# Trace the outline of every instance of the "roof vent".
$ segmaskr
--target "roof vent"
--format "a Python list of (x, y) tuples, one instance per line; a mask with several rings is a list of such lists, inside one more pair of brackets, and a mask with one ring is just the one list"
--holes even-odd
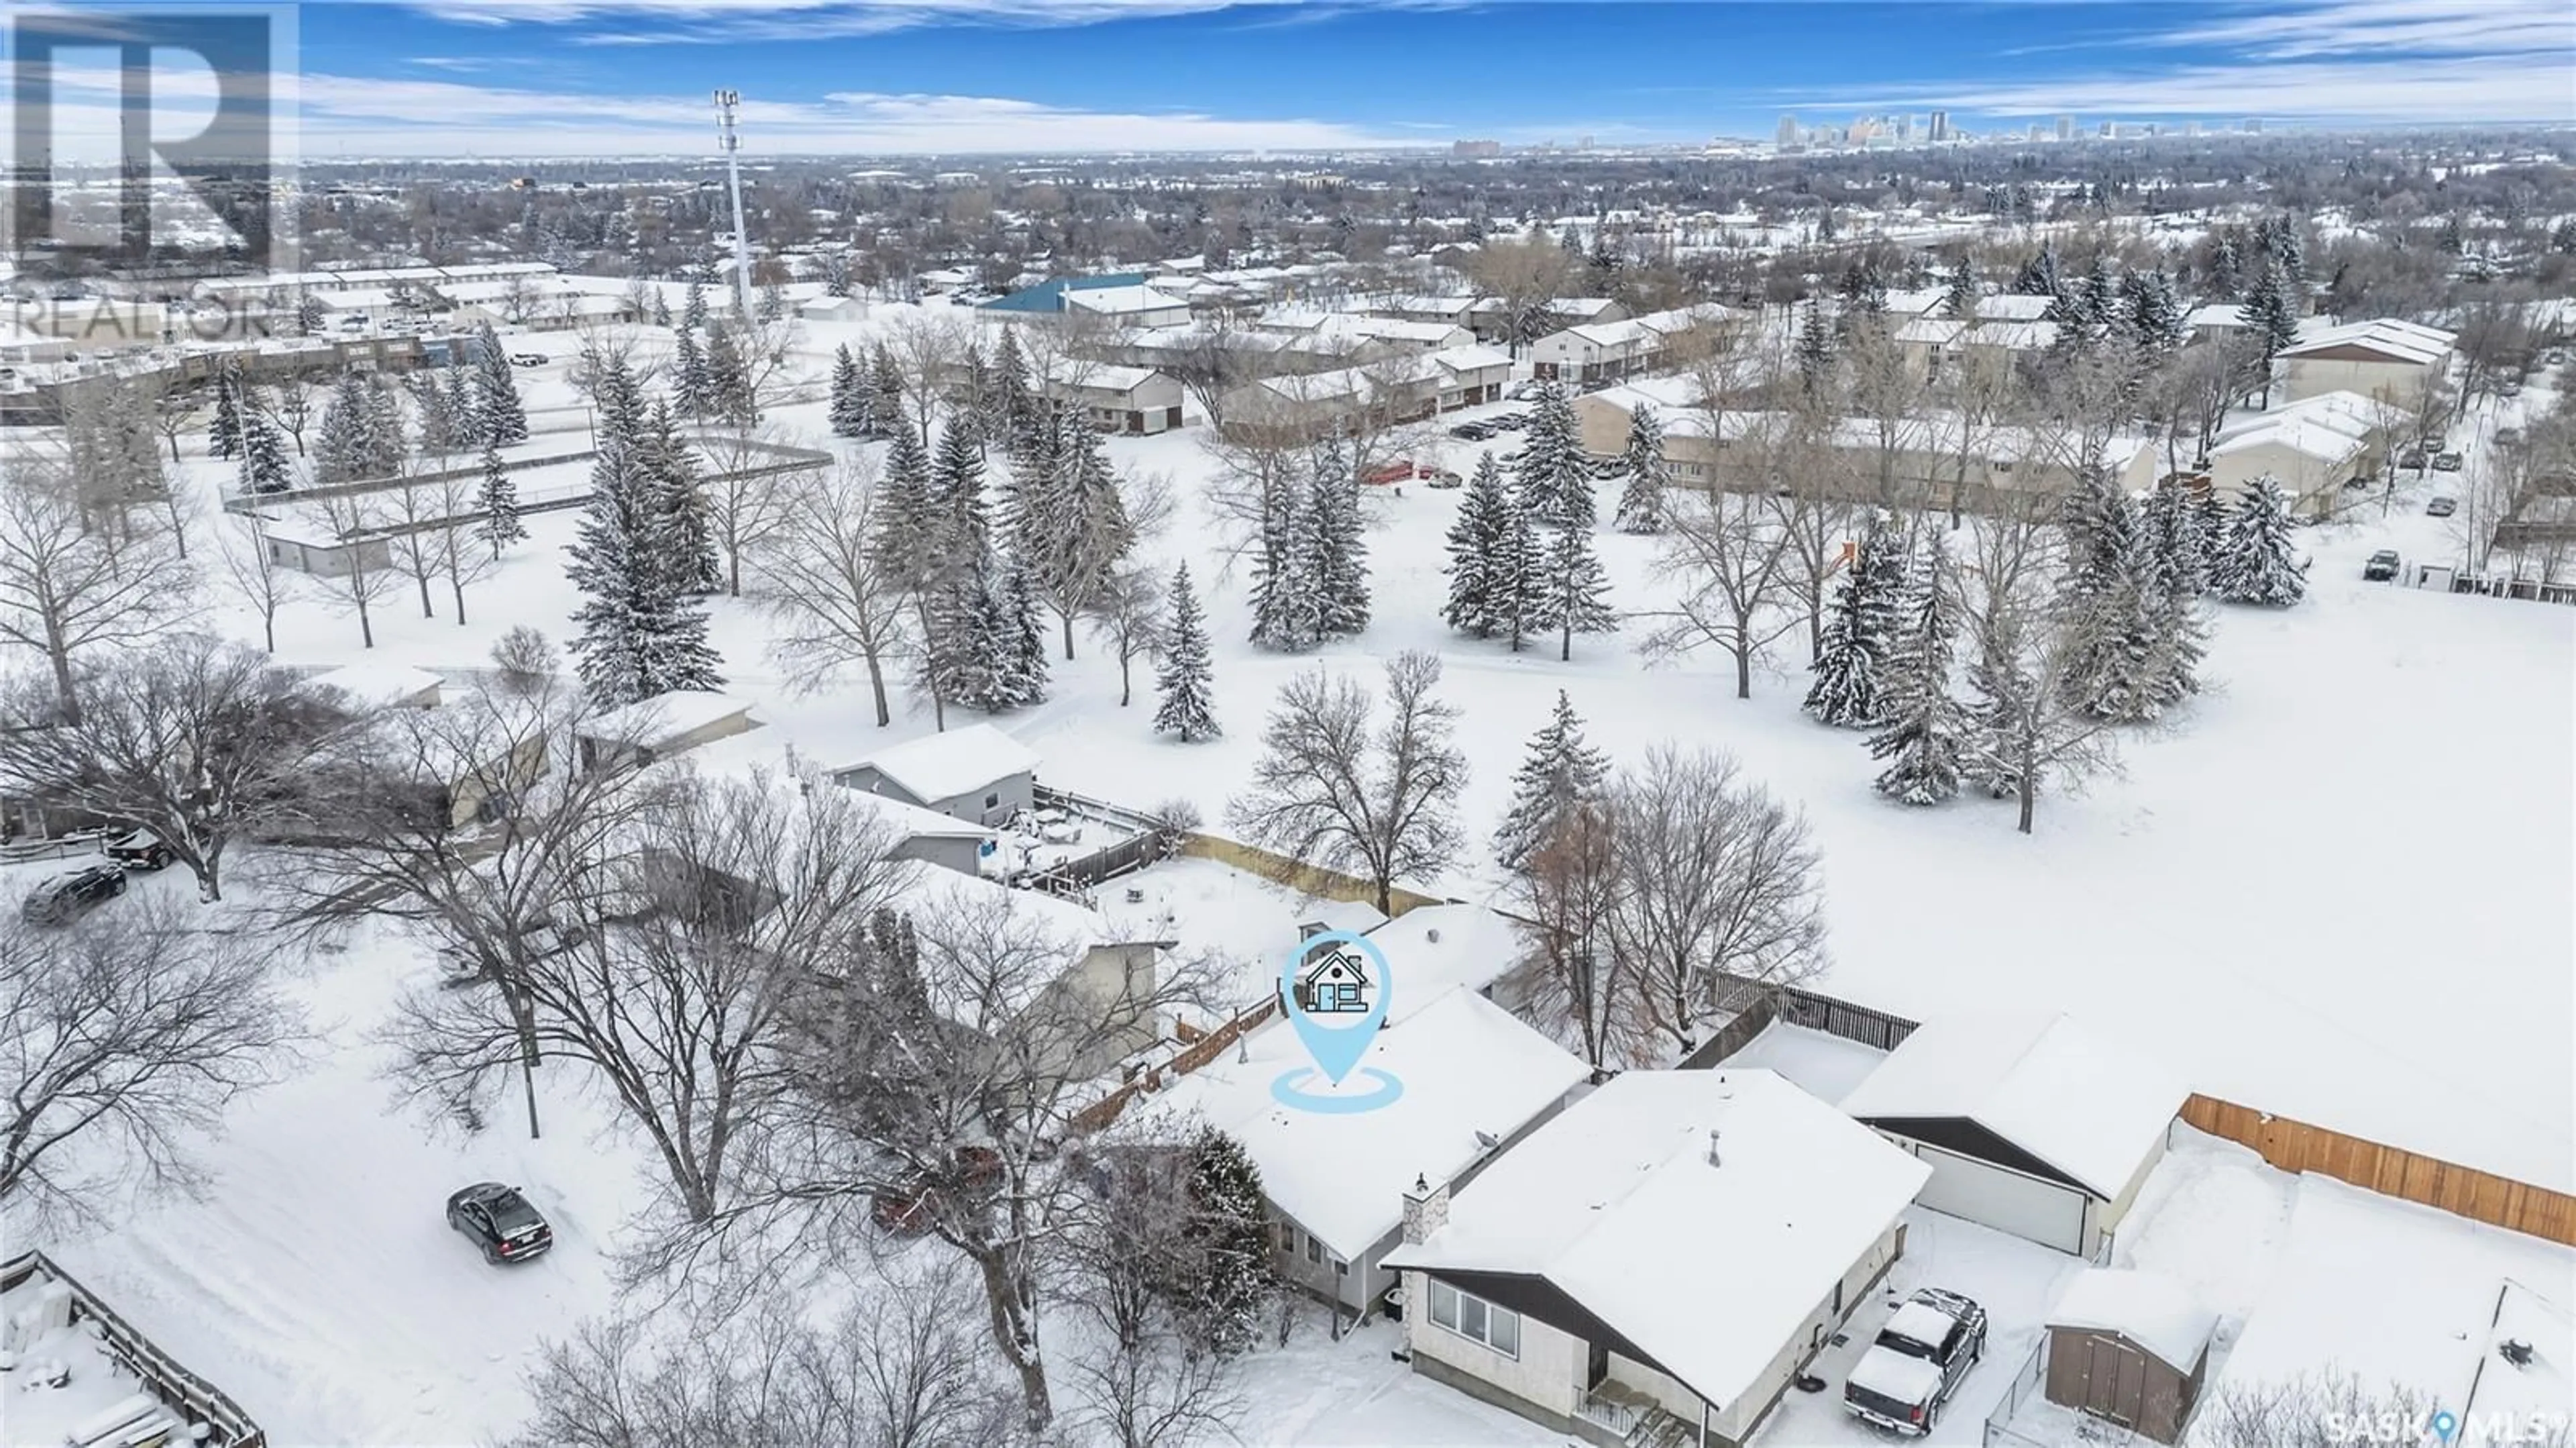
[(2508, 1339), (2498, 1346), (2499, 1356), (2518, 1368), (2529, 1367), (2533, 1361), (2534, 1349), (2530, 1342), (2518, 1339)]
[(1708, 1161), (1710, 1166), (1717, 1167), (1721, 1165), (1721, 1160), (1719, 1147), (1720, 1131), (1712, 1126), (1708, 1133)]
[(1441, 940), (1441, 935), (1438, 927), (1428, 927), (1426, 931), (1426, 941), (1430, 944), (1439, 944)]

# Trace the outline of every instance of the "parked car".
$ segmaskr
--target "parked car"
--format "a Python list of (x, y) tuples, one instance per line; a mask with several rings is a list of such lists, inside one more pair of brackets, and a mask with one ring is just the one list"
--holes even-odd
[(2434, 517), (2452, 517), (2457, 511), (2457, 499), (2448, 495), (2438, 495), (2429, 500), (2427, 507), (2427, 514)]
[(549, 1250), (554, 1240), (549, 1223), (517, 1188), (496, 1182), (482, 1182), (460, 1189), (447, 1200), (447, 1223), (477, 1245), (488, 1262), (496, 1265), (528, 1260)]
[(2372, 553), (2366, 563), (2363, 576), (2366, 581), (2390, 581), (2396, 577), (2401, 559), (2395, 550), (2384, 549)]
[(511, 355), (512, 364), (521, 367), (539, 367), (545, 365), (548, 359), (543, 354), (521, 353)]
[(1526, 401), (1538, 397), (1542, 390), (1542, 384), (1533, 380), (1518, 383), (1509, 388), (1505, 395), (1507, 401)]
[(1515, 431), (1524, 428), (1528, 421), (1528, 414), (1521, 412), (1511, 412), (1498, 415), (1490, 420), (1490, 425), (1499, 431)]
[(2432, 461), (2432, 466), (2435, 471), (2456, 472), (2463, 468), (2463, 456), (2455, 451), (2446, 451), (2436, 455)]
[(135, 828), (110, 840), (105, 847), (105, 853), (109, 860), (127, 868), (157, 871), (170, 865), (175, 857), (167, 844), (148, 829)]
[(1412, 460), (1399, 458), (1370, 468), (1361, 474), (1359, 480), (1361, 484), (1371, 486), (1383, 486), (1401, 483), (1415, 478), (1421, 471)]
[(2423, 450), (2409, 449), (2400, 456), (2399, 463), (2400, 468), (2421, 471), (2428, 465), (2429, 457)]
[(1454, 489), (1463, 486), (1463, 477), (1453, 470), (1434, 468), (1426, 468), (1421, 471), (1420, 476), (1426, 480), (1428, 486), (1435, 489)]
[(1975, 1301), (1941, 1288), (1922, 1288), (1899, 1307), (1846, 1377), (1845, 1409), (1865, 1421), (1908, 1435), (1927, 1435), (1966, 1373), (1981, 1359), (1987, 1336), (1987, 1315)]
[(65, 924), (126, 890), (127, 882), (122, 866), (110, 863), (95, 865), (50, 877), (40, 882), (22, 903), (22, 920), (40, 924)]
[(1487, 439), (1494, 435), (1494, 430), (1489, 424), (1478, 422), (1469, 422), (1449, 428), (1449, 435), (1455, 438), (1472, 441)]

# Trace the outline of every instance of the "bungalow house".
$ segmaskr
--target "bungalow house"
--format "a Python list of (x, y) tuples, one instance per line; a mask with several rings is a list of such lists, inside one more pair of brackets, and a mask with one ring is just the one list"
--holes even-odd
[(1435, 371), (1430, 376), (1436, 390), (1435, 405), (1440, 412), (1501, 400), (1510, 380), (1513, 360), (1506, 351), (1480, 345), (1448, 346), (1428, 354), (1426, 360)]
[(1531, 349), (1534, 377), (1583, 384), (1613, 381), (1671, 363), (1681, 340), (1716, 324), (1725, 315), (1722, 308), (1706, 305), (1658, 312), (1614, 321), (1580, 323), (1539, 339)]
[(2244, 493), (2259, 478), (2270, 477), (2282, 488), (2294, 516), (2313, 519), (2332, 514), (2346, 482), (2375, 475), (2378, 458), (2367, 439), (2317, 416), (2267, 417), (2222, 439), (2210, 449), (2206, 474), (2213, 487), (2232, 495)]
[(1155, 327), (1185, 325), (1191, 316), (1188, 300), (1148, 285), (1144, 273), (1120, 273), (1083, 277), (1055, 278), (1024, 287), (976, 306), (978, 318), (997, 324), (1034, 318), (1085, 317), (1116, 327)]
[(2457, 339), (2454, 333), (2397, 319), (2385, 318), (2303, 331), (2299, 340), (2277, 354), (2285, 369), (2284, 394), (2292, 401), (2339, 389), (2393, 402), (2412, 398), (2445, 370)]
[(1387, 298), (1368, 304), (1367, 311), (1372, 315), (1409, 321), (1439, 323), (1473, 331), (1471, 323), (1477, 298), (1469, 294), (1448, 295), (1412, 295)]
[(1899, 325), (1891, 335), (1905, 359), (1925, 378), (1938, 378), (1946, 370), (1975, 355), (2009, 360), (2051, 347), (2057, 338), (2057, 324), (2044, 320), (1980, 319), (1968, 320), (1937, 316), (1913, 318)]
[(1373, 1110), (1335, 1113), (1297, 1109), (1274, 1096), (1274, 1083), (1312, 1068), (1306, 1049), (1288, 1022), (1277, 1018), (1129, 1110), (1120, 1127), (1148, 1138), (1181, 1137), (1209, 1124), (1235, 1137), (1258, 1165), (1273, 1224), (1273, 1263), (1283, 1280), (1356, 1320), (1375, 1315), (1397, 1278), (1382, 1260), (1401, 1241), (1407, 1189), (1420, 1177), (1465, 1182), (1554, 1114), (1587, 1073), (1583, 1063), (1513, 1015), (1471, 991), (1452, 988), (1430, 995), (1406, 985), (1407, 961), (1391, 948), (1388, 1014), (1349, 1081), (1377, 1086), (1371, 1069), (1399, 1080), (1402, 1094)]
[[(1621, 321), (1629, 315), (1624, 306), (1610, 298), (1560, 298), (1548, 304), (1547, 315), (1556, 329)], [(1478, 341), (1490, 344), (1510, 342), (1514, 317), (1503, 299), (1487, 297), (1477, 300), (1472, 306), (1466, 323)]]
[(1183, 387), (1176, 379), (1150, 368), (1081, 361), (1069, 358), (1049, 358), (1038, 368), (1039, 393), (1049, 400), (1078, 410), (1086, 423), (1102, 431), (1132, 434), (1153, 434), (1183, 426)]
[(926, 736), (882, 749), (830, 773), (834, 784), (879, 795), (981, 825), (996, 824), (1033, 807), (1036, 754), (990, 724), (975, 724)]
[(868, 795), (864, 799), (889, 834), (888, 858), (917, 861), (971, 877), (980, 877), (983, 859), (998, 845), (992, 828), (884, 795)]
[(1769, 1070), (1626, 1071), (1572, 1104), (1469, 1183), (1420, 1181), (1404, 1201), (1404, 1241), (1385, 1260), (1403, 1275), (1407, 1345), (1415, 1371), (1559, 1431), (1613, 1448), (1634, 1442), (1742, 1445), (1903, 1252), (1905, 1211), (1930, 1169)]
[(2093, 1258), (2119, 1226), (2150, 1170), (2163, 1156), (2173, 1123), (2190, 1091), (2157, 1062), (2055, 1014), (1962, 1014), (1935, 1018), (1922, 1024), (1844, 1098), (1841, 1109), (1923, 1160), (1932, 1170), (1919, 1200), (1926, 1206), (2082, 1257)]
[(1416, 386), (1416, 368), (1391, 361), (1326, 371), (1265, 377), (1225, 393), (1223, 430), (1230, 436), (1310, 441), (1362, 431), (1372, 419), (1402, 421), (1429, 415), (1430, 405)]
[(593, 715), (575, 728), (579, 765), (584, 771), (650, 764), (701, 745), (759, 728), (749, 701), (712, 691), (675, 690)]

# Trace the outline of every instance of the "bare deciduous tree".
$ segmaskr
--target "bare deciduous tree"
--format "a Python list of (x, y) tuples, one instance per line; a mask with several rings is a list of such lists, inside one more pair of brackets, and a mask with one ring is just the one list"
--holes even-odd
[(935, 410), (960, 373), (972, 338), (968, 325), (954, 316), (925, 311), (903, 313), (889, 328), (888, 346), (896, 362), (905, 398), (910, 403), (920, 435), (926, 439), (936, 436), (932, 427)]
[(372, 493), (321, 493), (306, 506), (328, 541), (335, 545), (342, 566), (339, 572), (318, 575), (317, 590), (338, 610), (353, 614), (361, 624), (363, 648), (373, 648), (372, 609), (399, 584), (391, 552), (381, 535), (388, 519), (380, 499)]
[(1087, 610), (1094, 628), (1119, 665), (1121, 684), (1120, 707), (1128, 707), (1132, 698), (1132, 664), (1135, 659), (1160, 652), (1166, 632), (1164, 589), (1159, 572), (1150, 567), (1131, 562), (1111, 573)]
[(142, 900), (94, 913), (66, 931), (24, 923), (13, 910), (0, 917), (0, 1202), (82, 1214), (103, 1208), (105, 1191), (121, 1182), (188, 1185), (195, 1179), (189, 1151), (220, 1126), (224, 1107), (237, 1093), (278, 1077), (301, 1036), (301, 1017), (268, 984), (268, 949), (251, 937), (192, 929), (163, 901)]
[(1512, 882), (1535, 1006), (1552, 1023), (1568, 1033), (1598, 1080), (1610, 1069), (1630, 1063), (1648, 1031), (1636, 967), (1615, 947), (1611, 928), (1626, 889), (1616, 824), (1606, 804), (1579, 800), (1556, 821)]
[(1710, 643), (1724, 651), (1735, 663), (1737, 698), (1749, 698), (1754, 664), (1774, 641), (1797, 625), (1800, 616), (1784, 607), (1792, 584), (1793, 533), (1783, 520), (1782, 499), (1730, 492), (1711, 484), (1677, 499), (1656, 569), (1679, 586), (1677, 595), (1643, 645), (1650, 654), (1678, 655)]
[(753, 559), (755, 596), (778, 623), (770, 652), (793, 685), (808, 692), (824, 688), (853, 666), (864, 667), (879, 726), (890, 723), (887, 671), (906, 656), (910, 638), (905, 592), (883, 571), (875, 548), (877, 480), (873, 462), (850, 458), (828, 471), (798, 475), (784, 488), (777, 521)]
[(706, 505), (709, 535), (724, 559), (727, 593), (741, 597), (746, 561), (755, 558), (784, 526), (797, 491), (821, 468), (785, 474), (775, 471), (775, 439), (762, 433), (715, 430), (697, 440), (709, 463), (700, 478), (699, 493)]
[(265, 517), (255, 513), (242, 519), (240, 528), (228, 528), (220, 535), (219, 544), (227, 578), (236, 594), (259, 614), (263, 627), (264, 649), (273, 656), (275, 652), (275, 621), (282, 606), (297, 596), (296, 575), (278, 563), (270, 548)]
[(1373, 730), (1374, 699), (1364, 685), (1316, 669), (1285, 684), (1264, 732), (1264, 756), (1256, 763), (1251, 788), (1228, 804), (1228, 821), (1249, 840), (1301, 864), (1350, 869), (1371, 883), (1379, 910), (1387, 911), (1398, 878), (1427, 876), (1448, 866), (1464, 841), (1454, 816), (1454, 801), (1468, 775), (1467, 761), (1450, 740), (1458, 710), (1433, 696), (1442, 672), (1436, 655), (1408, 650), (1386, 662), (1388, 718)]
[(1971, 566), (1962, 570), (1961, 611), (1976, 656), (1969, 675), (1978, 696), (1969, 704), (1976, 731), (1968, 770), (1992, 795), (2018, 799), (2020, 832), (2031, 832), (2036, 797), (2047, 786), (2074, 793), (2090, 777), (2119, 770), (2113, 725), (2074, 706), (2066, 684), (2083, 654), (2082, 623), (2050, 606), (2064, 551), (2063, 536), (2051, 521), (2061, 509), (2059, 493), (2034, 492), (2002, 500), (2008, 505), (1979, 521)]
[(220, 900), (223, 854), (236, 838), (286, 826), (298, 817), (307, 762), (341, 730), (341, 717), (328, 701), (255, 651), (202, 633), (173, 633), (151, 649), (102, 661), (78, 675), (85, 706), (76, 720), (61, 720), (48, 694), (25, 677), (0, 690), (0, 719), (11, 734), (9, 749), (0, 752), (0, 781), (84, 812), (150, 829), (195, 876), (203, 900)]
[(62, 708), (76, 711), (75, 658), (100, 648), (131, 646), (154, 639), (168, 619), (184, 609), (192, 587), (192, 573), (163, 530), (134, 520), (93, 517), (57, 468), (22, 461), (11, 464), (0, 478), (0, 643), (33, 650), (47, 660)]
[(1709, 1009), (1739, 1002), (1743, 992), (1796, 982), (1823, 968), (1826, 938), (1817, 857), (1802, 816), (1784, 806), (1759, 784), (1743, 778), (1733, 758), (1714, 749), (1686, 753), (1668, 746), (1651, 752), (1640, 769), (1623, 772), (1610, 794), (1623, 887), (1608, 924), (1612, 949), (1642, 976), (1641, 1003), (1650, 1021), (1686, 1051), (1698, 1041), (1698, 1022)]

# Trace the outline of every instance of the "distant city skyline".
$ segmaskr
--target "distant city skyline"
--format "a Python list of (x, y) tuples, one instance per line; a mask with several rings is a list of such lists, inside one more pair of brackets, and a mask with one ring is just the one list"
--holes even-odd
[(746, 154), (1445, 148), (1462, 139), (1613, 146), (1769, 136), (1784, 111), (1843, 126), (1860, 115), (1900, 118), (1908, 141), (2013, 132), (2063, 116), (2233, 131), (2254, 111), (2279, 126), (2576, 121), (2576, 35), (2556, 0), (2273, 0), (2136, 8), (2044, 0), (2000, 5), (1834, 4), (1295, 3), (1218, 4), (1176, 0), (419, 0), (415, 3), (312, 3), (300, 8), (304, 155), (526, 155), (692, 153), (712, 149), (711, 89), (741, 90)]

